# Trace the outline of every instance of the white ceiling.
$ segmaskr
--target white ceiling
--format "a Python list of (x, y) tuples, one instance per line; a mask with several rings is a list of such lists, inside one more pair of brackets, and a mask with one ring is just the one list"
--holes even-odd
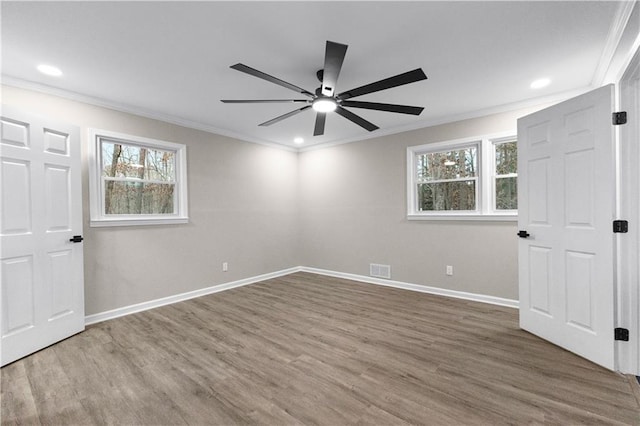
[[(304, 137), (306, 146), (355, 140), (417, 128), (544, 99), (555, 98), (599, 84), (615, 43), (623, 2), (578, 1), (456, 2), (132, 2), (2, 2), (2, 82), (71, 96), (133, 112), (252, 141), (294, 146), (293, 137)], [(337, 93), (420, 67), (429, 79), (353, 99), (426, 107), (420, 117), (352, 108), (354, 112), (381, 127), (372, 134), (335, 114), (328, 117), (324, 136), (312, 137), (315, 113), (309, 110), (268, 127), (257, 127), (260, 123), (300, 107), (292, 104), (222, 104), (219, 99), (302, 98), (297, 93), (229, 68), (238, 61), (313, 92), (319, 85), (314, 73), (322, 67), (326, 39), (349, 45), (337, 88)], [(58, 78), (41, 75), (35, 67), (42, 62), (58, 66), (64, 74)], [(532, 90), (529, 86), (534, 79), (548, 77), (553, 81), (547, 88)]]

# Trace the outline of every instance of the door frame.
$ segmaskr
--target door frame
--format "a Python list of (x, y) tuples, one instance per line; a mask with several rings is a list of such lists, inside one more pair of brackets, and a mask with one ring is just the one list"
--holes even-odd
[(618, 110), (627, 111), (628, 117), (627, 124), (618, 126), (619, 197), (618, 218), (629, 221), (629, 233), (617, 235), (617, 276), (616, 321), (617, 326), (629, 329), (629, 341), (616, 341), (617, 369), (621, 372), (640, 376), (640, 294), (640, 172), (637, 167), (640, 162), (640, 147), (638, 142), (640, 138), (640, 47), (636, 44), (635, 52), (618, 83)]

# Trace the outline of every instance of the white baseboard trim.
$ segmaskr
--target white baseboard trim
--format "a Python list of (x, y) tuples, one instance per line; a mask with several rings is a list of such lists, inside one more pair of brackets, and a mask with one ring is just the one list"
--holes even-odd
[(194, 298), (227, 290), (256, 283), (262, 281), (301, 271), (301, 267), (293, 267), (286, 269), (234, 281), (179, 294), (136, 304), (123, 307), (95, 314), (89, 315), (85, 317), (85, 325), (89, 325), (108, 320), (127, 315)]
[(519, 300), (509, 299), (486, 295), (465, 292), (440, 288), (378, 278), (348, 273), (345, 273), (308, 267), (300, 267), (299, 271), (340, 278), (347, 279), (366, 283), (379, 285), (426, 293), (485, 303), (513, 308), (519, 308)]
[(382, 279), (360, 275), (302, 266), (299, 266), (251, 277), (162, 298), (123, 307), (91, 315), (85, 316), (85, 326), (108, 320), (178, 302), (239, 287), (256, 283), (262, 281), (287, 275), (297, 272), (305, 272), (345, 279), (372, 284), (455, 298), (496, 305), (514, 308), (518, 308), (519, 302), (515, 300), (486, 295), (458, 291), (391, 280)]

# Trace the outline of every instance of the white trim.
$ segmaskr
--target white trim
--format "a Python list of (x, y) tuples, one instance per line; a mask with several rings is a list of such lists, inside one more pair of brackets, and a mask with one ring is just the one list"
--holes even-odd
[(437, 117), (418, 122), (408, 125), (382, 129), (377, 130), (357, 137), (340, 139), (334, 141), (301, 147), (297, 150), (300, 152), (312, 151), (350, 143), (363, 141), (406, 132), (419, 130), (439, 125), (447, 124), (470, 119), (485, 117), (496, 114), (505, 113), (527, 108), (539, 107), (540, 110), (547, 105), (562, 102), (585, 93), (593, 89), (590, 85), (585, 87), (557, 93), (550, 95), (531, 99), (468, 112)]
[(205, 288), (153, 300), (110, 310), (103, 312), (86, 316), (85, 319), (85, 325), (89, 325), (127, 315), (152, 309), (163, 306), (231, 289), (286, 275), (301, 271), (300, 266), (286, 269), (226, 283), (216, 285)]
[(443, 116), (417, 122), (407, 125), (383, 129), (349, 138), (338, 139), (332, 142), (320, 143), (299, 148), (260, 139), (243, 134), (174, 116), (148, 110), (138, 107), (57, 88), (50, 86), (6, 75), (1, 75), (1, 83), (8, 86), (25, 89), (68, 99), (156, 120), (210, 133), (237, 139), (243, 141), (262, 145), (291, 152), (302, 152), (371, 139), (439, 125), (532, 107), (547, 104), (560, 102), (584, 93), (592, 89), (590, 86), (557, 93), (546, 96), (496, 106), (458, 114)]
[[(411, 146), (407, 148), (417, 154), (436, 152), (468, 147), (477, 146), (481, 143), (483, 139), (488, 137), (480, 136), (475, 136), (446, 141), (434, 142), (416, 146)], [(501, 132), (497, 137), (503, 134)]]
[(616, 234), (616, 281), (615, 326), (629, 329), (630, 338), (629, 342), (616, 342), (616, 369), (621, 372), (640, 376), (640, 262), (640, 233), (636, 224), (640, 222), (640, 173), (637, 166), (640, 159), (640, 150), (637, 143), (640, 132), (640, 126), (638, 119), (640, 111), (640, 47), (638, 47), (617, 86), (619, 91), (620, 110), (626, 110), (628, 114), (628, 124), (616, 127), (619, 136), (618, 141), (618, 211), (617, 218), (630, 220), (629, 232), (625, 234)]
[(152, 184), (176, 185), (176, 180), (168, 181), (156, 180), (148, 179), (144, 179), (136, 177), (113, 177), (105, 176), (102, 178), (106, 181), (132, 183), (142, 182)]
[(636, 1), (622, 1), (619, 6), (609, 31), (606, 42), (591, 83), (592, 87), (596, 88), (604, 84), (608, 72), (611, 66), (617, 49), (623, 36), (629, 20), (633, 11)]
[(485, 214), (473, 213), (467, 214), (456, 213), (452, 214), (408, 214), (407, 219), (411, 221), (484, 221), (507, 222), (517, 222), (518, 218), (517, 213), (503, 214)]
[(450, 179), (432, 179), (434, 180), (422, 179), (424, 180), (417, 179), (415, 183), (418, 184), (428, 184), (452, 182), (462, 182), (471, 181), (475, 182), (479, 181), (477, 176), (473, 176), (471, 177), (454, 178)]
[(299, 266), (268, 273), (192, 291), (153, 300), (110, 310), (95, 314), (85, 316), (85, 325), (89, 325), (179, 302), (248, 285), (298, 272), (305, 272), (345, 279), (371, 284), (379, 285), (430, 294), (508, 307), (517, 309), (519, 304), (516, 300), (440, 288), (371, 277), (303, 266)]
[[(443, 141), (407, 147), (406, 182), (407, 220), (444, 220), (517, 221), (517, 210), (510, 210), (500, 211), (495, 209), (495, 193), (494, 189), (495, 175), (495, 144), (508, 142), (517, 140), (517, 130), (511, 130), (502, 132), (447, 141)], [(441, 152), (461, 149), (468, 147), (477, 147), (477, 175), (473, 178), (460, 178), (460, 180), (467, 180), (476, 179), (476, 210), (470, 211), (453, 210), (441, 211), (417, 211), (417, 186), (419, 182), (416, 175), (416, 157), (421, 154), (433, 152)], [(457, 179), (450, 179), (446, 181), (454, 181)], [(430, 183), (438, 181), (427, 181)]]
[(300, 271), (356, 281), (365, 283), (378, 285), (425, 293), (490, 304), (508, 307), (517, 309), (519, 306), (519, 301), (515, 300), (486, 295), (465, 292), (441, 288), (378, 278), (348, 273), (339, 272), (311, 267), (299, 267)]
[(176, 116), (149, 110), (139, 107), (97, 97), (86, 95), (71, 91), (6, 75), (1, 75), (2, 84), (9, 86), (30, 90), (96, 106), (103, 107), (115, 110), (188, 128), (215, 134), (253, 143), (293, 152), (297, 152), (297, 149), (235, 132), (219, 128), (206, 124), (189, 120)]
[(496, 206), (497, 201), (496, 194), (496, 185), (497, 179), (508, 178), (517, 178), (517, 172), (503, 175), (497, 175), (496, 154), (496, 146), (502, 144), (515, 142), (517, 145), (517, 134), (513, 137), (490, 139), (490, 144), (485, 144), (487, 152), (487, 156), (491, 165), (492, 174), (487, 173), (485, 174), (486, 182), (485, 188), (490, 188), (486, 193), (485, 201), (491, 215), (508, 215), (513, 216), (516, 221), (517, 219), (517, 209), (513, 209), (509, 210), (505, 209), (497, 209)]
[[(449, 141), (445, 141), (407, 147), (407, 217), (411, 216), (415, 218), (422, 217), (426, 219), (436, 216), (450, 216), (458, 215), (471, 217), (482, 215), (480, 208), (481, 202), (481, 182), (479, 178), (482, 174), (482, 137), (473, 137)], [(476, 201), (476, 209), (467, 211), (440, 211), (418, 212), (416, 208), (417, 204), (417, 186), (419, 183), (416, 176), (416, 156), (436, 152), (441, 152), (457, 150), (467, 148), (476, 148), (476, 176), (464, 180), (474, 180), (476, 183), (475, 191)]]
[[(104, 130), (89, 128), (88, 133), (89, 146), (88, 151), (89, 175), (90, 227), (96, 227), (150, 225), (173, 224), (189, 223), (188, 207), (187, 145), (183, 144), (130, 135)], [(174, 203), (175, 213), (163, 215), (106, 215), (104, 211), (104, 188), (102, 174), (101, 144), (103, 140), (109, 142), (120, 142), (129, 145), (175, 152), (175, 179), (171, 182), (165, 182), (174, 185)]]
[(168, 225), (185, 224), (189, 223), (189, 218), (170, 216), (172, 217), (163, 217), (156, 219), (123, 219), (107, 220), (109, 219), (101, 220), (90, 220), (90, 227), (103, 227), (126, 226), (160, 225)]

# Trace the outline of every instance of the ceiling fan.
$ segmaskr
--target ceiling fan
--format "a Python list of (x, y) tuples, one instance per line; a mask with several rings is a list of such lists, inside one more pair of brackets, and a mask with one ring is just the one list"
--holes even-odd
[(306, 104), (301, 108), (284, 114), (258, 125), (268, 126), (295, 115), (310, 108), (317, 111), (314, 130), (314, 136), (323, 135), (327, 113), (332, 111), (369, 131), (374, 131), (379, 127), (348, 110), (344, 107), (358, 108), (408, 114), (418, 115), (423, 111), (423, 107), (349, 100), (355, 97), (427, 79), (427, 77), (421, 68), (410, 71), (336, 94), (335, 90), (348, 45), (327, 41), (325, 55), (324, 68), (318, 71), (316, 75), (322, 84), (313, 93), (241, 63), (235, 64), (231, 68), (265, 80), (297, 92), (307, 97), (307, 99), (232, 100), (220, 100), (224, 103), (299, 103)]

